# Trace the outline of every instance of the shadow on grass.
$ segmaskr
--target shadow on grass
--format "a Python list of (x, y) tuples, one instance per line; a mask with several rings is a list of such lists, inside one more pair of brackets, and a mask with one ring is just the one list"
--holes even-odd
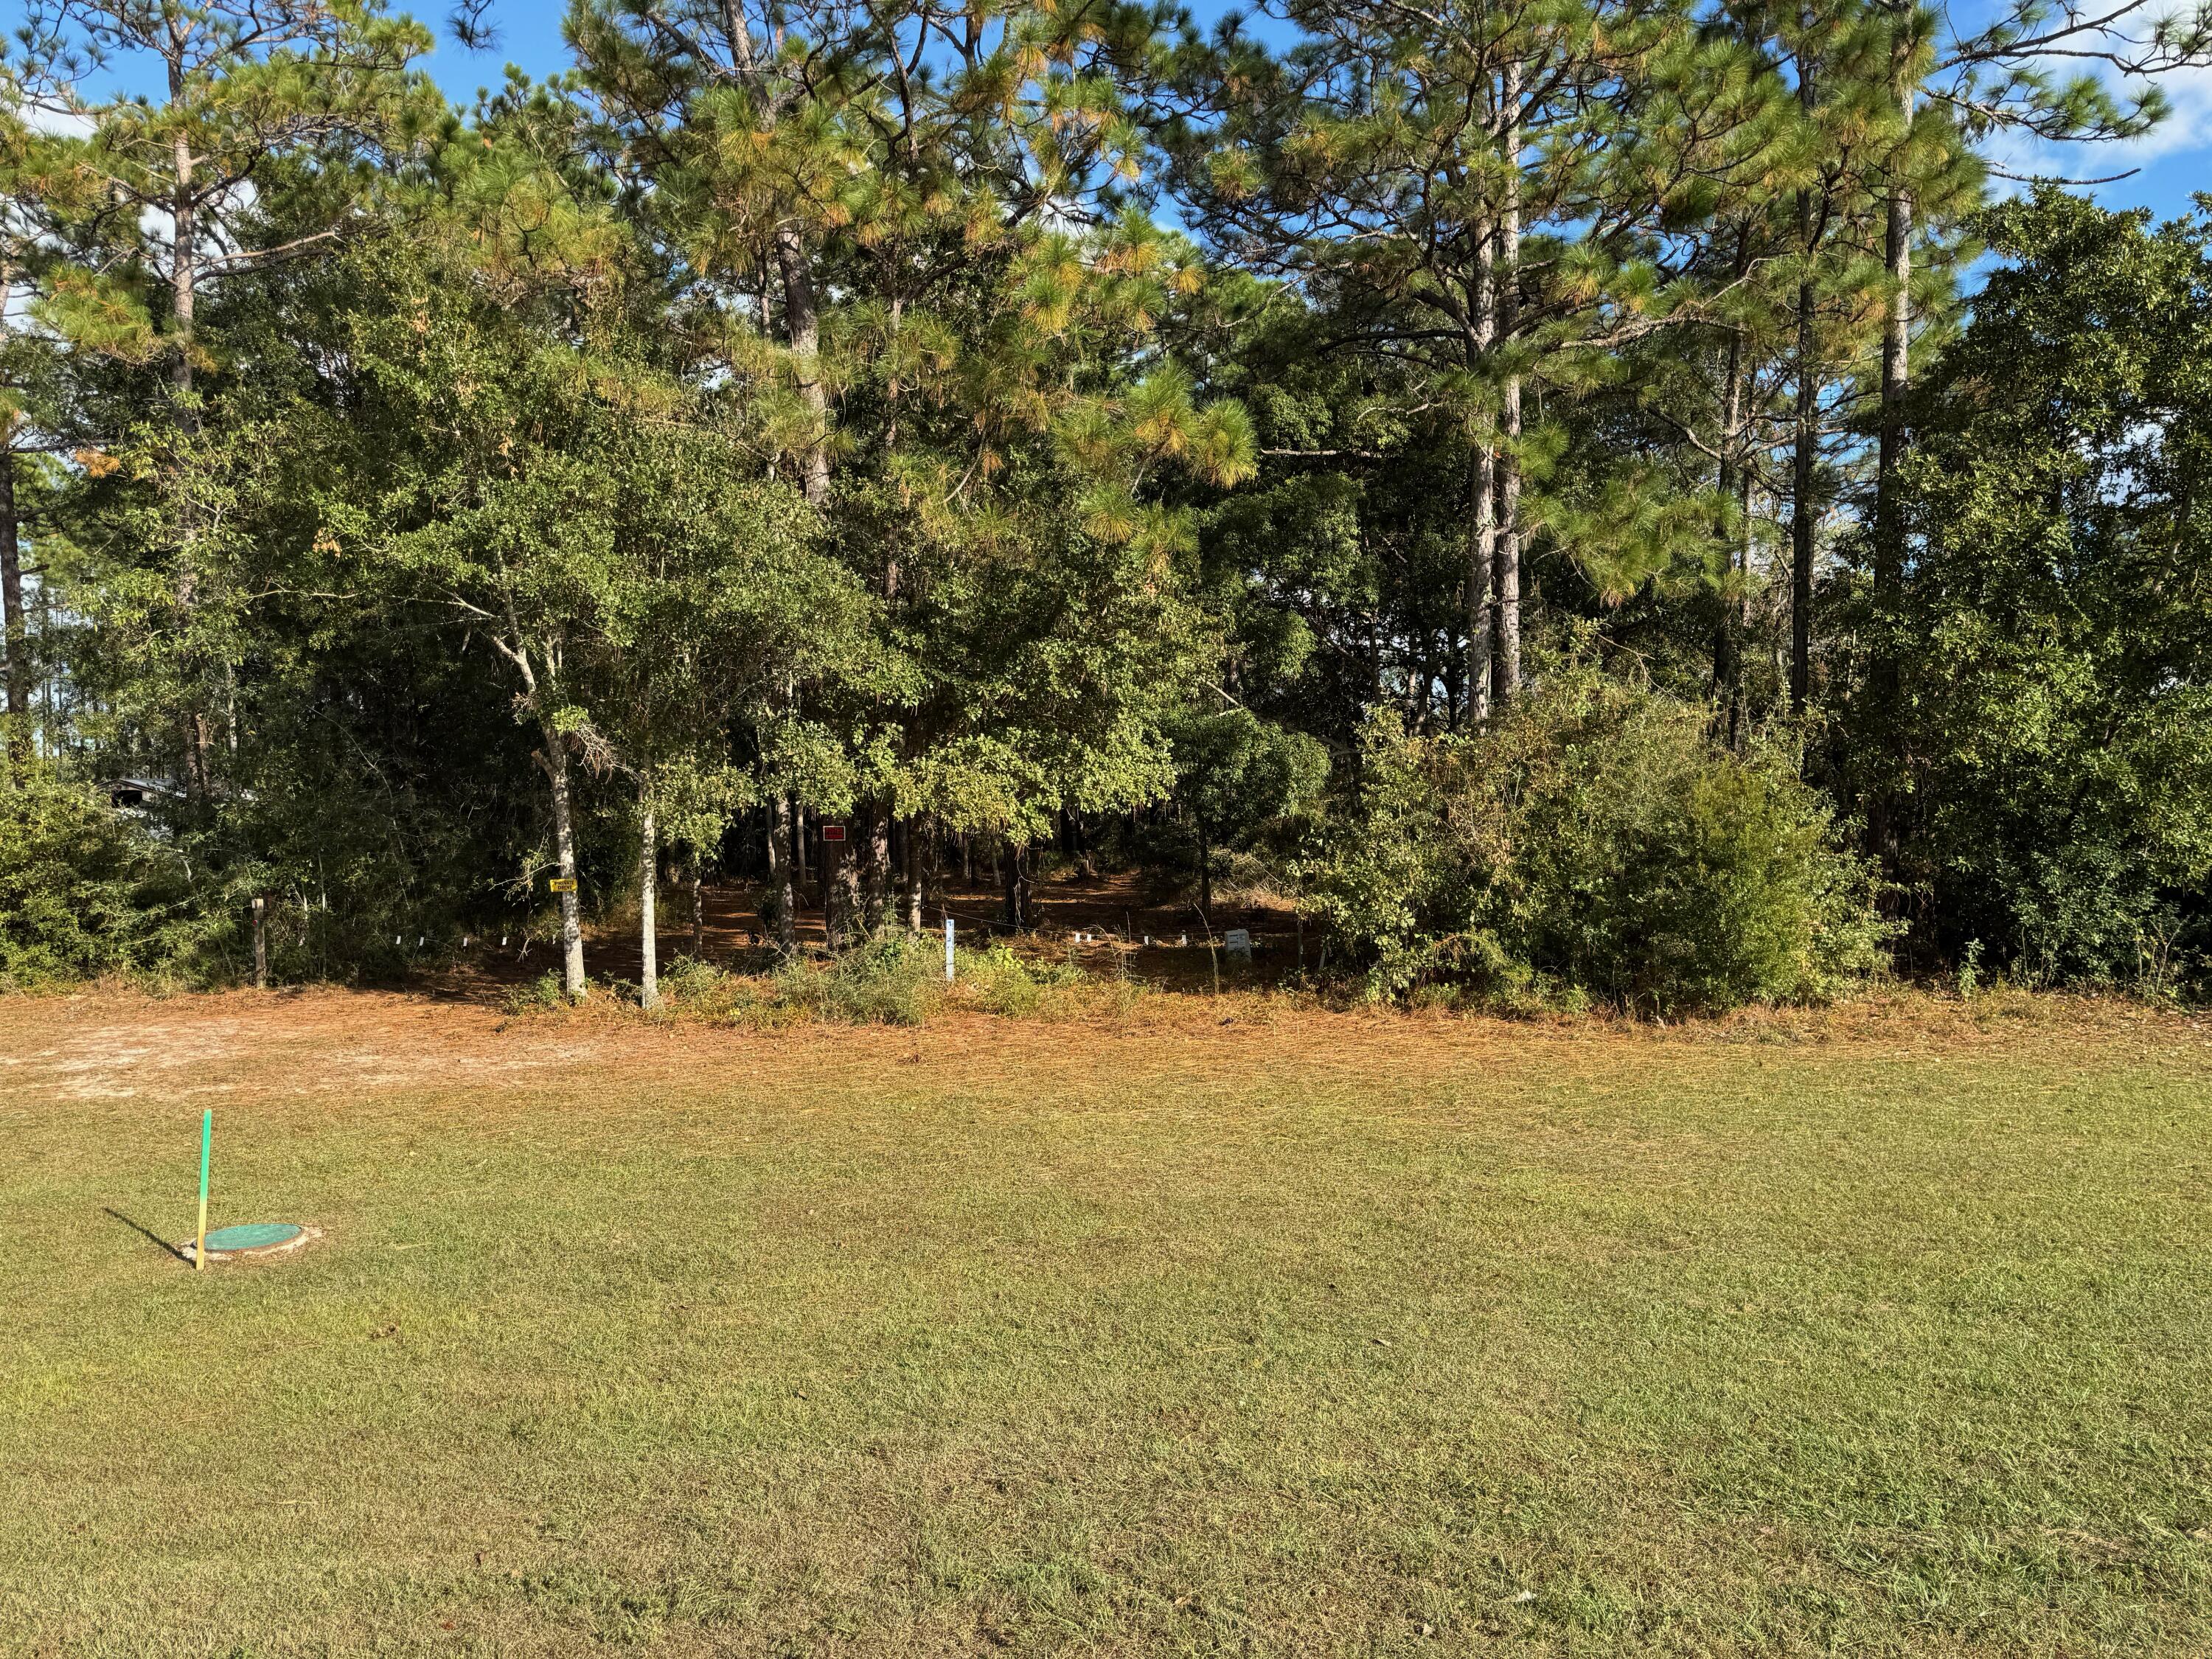
[(161, 1237), (134, 1219), (111, 1207), (104, 1207), (104, 1212), (137, 1232), (178, 1261), (189, 1265), (191, 1259), (173, 1243)]

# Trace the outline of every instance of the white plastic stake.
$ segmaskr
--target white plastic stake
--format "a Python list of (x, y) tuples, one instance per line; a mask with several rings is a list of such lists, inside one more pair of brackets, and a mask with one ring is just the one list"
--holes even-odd
[(953, 918), (948, 914), (945, 917), (944, 924), (945, 958), (945, 978), (949, 984), (955, 979), (955, 925)]

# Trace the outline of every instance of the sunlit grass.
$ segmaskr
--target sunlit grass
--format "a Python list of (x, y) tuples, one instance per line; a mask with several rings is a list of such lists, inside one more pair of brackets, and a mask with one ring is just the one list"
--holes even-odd
[[(72, 1653), (584, 1651), (624, 1641), (659, 1652), (1429, 1653), (1506, 1644), (1528, 1653), (2179, 1653), (2212, 1650), (2212, 1359), (2207, 1358), (2208, 1048), (2183, 1022), (1923, 1034), (1908, 1018), (1820, 1040), (1791, 1030), (1675, 1035), (1306, 1015), (1222, 1028), (1211, 1006), (1139, 1029), (962, 1019), (943, 1028), (748, 1036), (533, 1019), (496, 1031), (471, 1011), (187, 999), (165, 1005), (0, 1005), (9, 1329), (0, 1380), (0, 1647)], [(188, 1231), (197, 1112), (218, 1108), (218, 1219), (312, 1219), (329, 1237), (285, 1265), (191, 1273), (142, 1234)], [(154, 1027), (139, 1060), (116, 1059), (136, 1017)]]

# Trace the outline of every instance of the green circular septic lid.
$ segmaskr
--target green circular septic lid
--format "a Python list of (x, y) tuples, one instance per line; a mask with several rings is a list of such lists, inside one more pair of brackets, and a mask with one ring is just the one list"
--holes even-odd
[(226, 1226), (207, 1234), (205, 1243), (210, 1253), (242, 1251), (267, 1249), (291, 1243), (301, 1237), (304, 1229), (294, 1224), (259, 1223)]

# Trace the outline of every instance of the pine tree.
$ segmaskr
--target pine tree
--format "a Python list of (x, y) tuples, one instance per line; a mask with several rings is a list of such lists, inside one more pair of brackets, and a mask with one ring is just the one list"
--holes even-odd
[[(429, 35), (410, 20), (388, 17), (379, 0), (207, 0), (188, 6), (154, 0), (33, 0), (11, 68), (11, 88), (26, 113), (84, 137), (74, 161), (98, 198), (78, 226), (91, 269), (105, 271), (126, 260), (159, 287), (166, 304), (154, 313), (169, 391), (165, 440), (171, 471), (187, 470), (206, 420), (199, 376), (214, 361), (197, 325), (207, 295), (228, 279), (299, 254), (343, 234), (377, 156), (428, 129), (444, 106), (409, 67), (430, 45)], [(185, 637), (178, 691), (188, 776), (204, 800), (212, 793), (217, 726), (235, 726), (226, 645), (202, 627), (207, 569), (188, 491), (169, 504), (172, 626)], [(259, 207), (265, 187), (290, 168), (319, 185), (319, 222), (270, 237), (271, 218)], [(92, 96), (86, 89), (97, 72), (158, 77), (160, 95)]]
[(1223, 257), (1285, 276), (1309, 301), (1328, 311), (1346, 348), (1387, 356), (1414, 371), (1418, 407), (1449, 409), (1466, 435), (1465, 697), (1476, 717), (1515, 694), (1522, 678), (1523, 552), (1536, 524), (1566, 515), (1523, 496), (1553, 441), (1528, 428), (1529, 395), (1571, 398), (1604, 375), (1608, 354), (1665, 325), (1690, 296), (1667, 282), (1651, 239), (1707, 213), (1713, 180), (1749, 164), (1769, 141), (1774, 86), (1738, 46), (1699, 37), (1686, 10), (1636, 0), (1418, 8), (1318, 0), (1285, 9), (1303, 39), (1278, 58), (1230, 26), (1211, 46), (1187, 46), (1169, 77), (1188, 106), (1184, 126), (1170, 138), (1175, 185)]

